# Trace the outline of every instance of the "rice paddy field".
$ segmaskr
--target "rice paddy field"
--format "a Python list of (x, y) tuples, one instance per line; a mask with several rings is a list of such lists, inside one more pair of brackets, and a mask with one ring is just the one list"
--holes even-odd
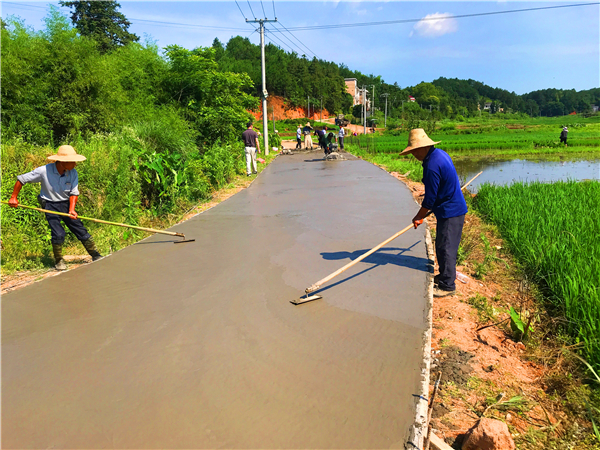
[[(481, 186), (473, 204), (476, 211), (488, 222), (495, 224), (511, 251), (526, 273), (539, 287), (552, 314), (563, 319), (565, 332), (571, 336), (574, 343), (583, 348), (582, 354), (600, 374), (600, 240), (596, 237), (600, 236), (600, 164), (593, 180), (546, 183), (534, 182), (517, 182), (504, 186), (485, 184)], [(542, 119), (531, 119), (525, 123), (468, 123), (462, 124), (444, 123), (429, 135), (434, 141), (442, 141), (438, 146), (450, 154), (454, 161), (502, 158), (517, 158), (523, 160), (567, 158), (574, 155), (595, 164), (600, 158), (600, 116), (585, 118), (566, 116), (562, 118)], [(408, 140), (408, 132), (395, 131), (396, 135), (368, 135), (348, 139), (348, 151), (384, 167), (390, 172), (409, 173), (408, 177), (416, 182), (422, 179), (422, 164), (411, 156), (398, 157), (398, 153), (405, 148)], [(569, 127), (568, 148), (559, 142), (560, 131), (564, 125)]]
[[(555, 154), (600, 152), (600, 115), (589, 118), (565, 116), (562, 123), (554, 119), (530, 119), (523, 123), (501, 123), (497, 122), (469, 123), (443, 123), (429, 136), (435, 141), (441, 141), (440, 147), (454, 157), (487, 156), (512, 156), (536, 154)], [(363, 150), (375, 155), (384, 154), (397, 154), (405, 147), (408, 139), (408, 131), (396, 131), (391, 135), (363, 135), (347, 138), (348, 143), (358, 146)], [(569, 126), (568, 143), (567, 147), (560, 143), (559, 136), (563, 126)]]
[(505, 242), (532, 279), (540, 286), (556, 315), (566, 318), (565, 328), (584, 349), (584, 356), (596, 369), (600, 369), (600, 242), (597, 238), (600, 234), (600, 220), (598, 210), (600, 203), (600, 181), (578, 182), (542, 183), (516, 183), (510, 186), (483, 185), (475, 199), (475, 207), (488, 220), (497, 225)]

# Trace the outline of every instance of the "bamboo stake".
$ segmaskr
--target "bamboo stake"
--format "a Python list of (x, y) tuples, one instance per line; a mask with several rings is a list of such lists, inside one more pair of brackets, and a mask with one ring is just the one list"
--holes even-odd
[[(166, 234), (166, 235), (182, 237), (185, 238), (185, 234), (160, 230), (149, 228), (130, 225), (121, 223), (111, 222), (93, 218), (82, 216), (78, 216), (78, 219), (88, 220), (93, 222), (123, 227), (130, 228), (153, 233)], [(53, 214), (68, 217), (72, 217), (68, 214), (25, 205), (19, 204), (18, 207), (34, 210), (45, 213)], [(8, 202), (4, 201), (1, 201), (2, 204), (8, 205)]]
[[(325, 283), (329, 281), (364, 259), (404, 233), (415, 226), (411, 224), (395, 234), (361, 256), (324, 278), (320, 280), (305, 290), (306, 295), (317, 290)], [(474, 181), (483, 172), (480, 172), (460, 188), (464, 189)], [(433, 212), (431, 211), (426, 215), (428, 216)]]

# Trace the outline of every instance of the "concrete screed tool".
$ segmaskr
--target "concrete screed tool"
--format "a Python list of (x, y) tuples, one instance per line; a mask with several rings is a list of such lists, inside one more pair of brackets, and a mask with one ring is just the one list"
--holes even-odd
[[(180, 241), (174, 241), (175, 244), (182, 243), (190, 242), (194, 242), (196, 239), (185, 239), (185, 235), (181, 233), (160, 230), (149, 228), (130, 225), (121, 223), (111, 222), (93, 218), (82, 216), (78, 216), (78, 219), (81, 219), (109, 225), (117, 226), (135, 229), (148, 232), (162, 234), (184, 238)], [(18, 207), (34, 210), (45, 213), (53, 214), (63, 216), (70, 217), (69, 214), (44, 209), (30, 206), (24, 205), (19, 204)], [(8, 205), (10, 203), (3, 201), (0, 203)]]
[[(320, 299), (323, 297), (319, 295), (308, 295), (316, 291), (324, 284), (329, 281), (364, 259), (401, 235), (415, 226), (411, 224), (406, 227), (356, 259), (329, 275), (313, 284), (313, 285), (305, 289), (305, 296), (291, 301), (292, 304), (297, 305)], [(462, 186), (461, 190), (464, 189), (474, 181), (483, 172), (480, 172)], [(426, 215), (428, 216), (433, 212), (431, 211)]]

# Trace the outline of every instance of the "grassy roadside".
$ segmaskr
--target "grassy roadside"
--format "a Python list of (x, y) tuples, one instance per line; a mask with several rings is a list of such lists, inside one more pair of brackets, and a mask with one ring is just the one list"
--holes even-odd
[[(485, 221), (468, 196), (470, 212), (467, 216), (459, 256), (458, 269), (466, 282), (457, 282), (457, 296), (434, 300), (432, 350), (432, 380), (442, 369), (442, 389), (434, 410), (433, 426), (436, 433), (456, 448), (460, 448), (464, 433), (483, 416), (498, 419), (507, 423), (518, 449), (600, 449), (600, 438), (593, 430), (600, 425), (600, 385), (574, 353), (583, 346), (563, 331), (563, 317), (548, 313), (542, 290), (531, 278), (502, 238), (498, 227)], [(372, 155), (351, 146), (347, 150), (385, 169), (407, 184), (418, 201), (422, 192), (420, 164), (413, 159), (399, 160), (387, 155)], [(516, 325), (526, 326), (531, 316), (531, 330), (525, 338)], [(436, 219), (432, 217), (428, 224), (435, 236)], [(516, 321), (510, 315), (511, 308), (517, 313)], [(400, 176), (409, 171), (408, 177)]]
[[(247, 176), (244, 174), (235, 174), (232, 179), (211, 193), (210, 197), (198, 202), (180, 200), (172, 211), (165, 214), (157, 215), (148, 212), (136, 220), (136, 225), (158, 229), (166, 229), (214, 206), (250, 185), (257, 175)], [(53, 268), (54, 263), (48, 238), (47, 242), (33, 250), (27, 248), (27, 239), (21, 242), (23, 252), (15, 258), (13, 256), (11, 264), (2, 265), (2, 293), (18, 288), (56, 273)], [(147, 237), (149, 233), (104, 225), (98, 225), (91, 231), (102, 253), (106, 255), (114, 252)], [(89, 260), (84, 249), (78, 241), (71, 236), (65, 243), (65, 258), (70, 269), (74, 268)], [(267, 157), (263, 153), (257, 156), (265, 160), (264, 164), (258, 163), (258, 169), (259, 175), (279, 154), (271, 151)], [(42, 227), (46, 224), (41, 213), (21, 209), (13, 210), (15, 214), (23, 213), (40, 222)], [(87, 215), (79, 207), (80, 214)], [(25, 204), (24, 198), (19, 199)], [(67, 232), (68, 238), (71, 233)]]

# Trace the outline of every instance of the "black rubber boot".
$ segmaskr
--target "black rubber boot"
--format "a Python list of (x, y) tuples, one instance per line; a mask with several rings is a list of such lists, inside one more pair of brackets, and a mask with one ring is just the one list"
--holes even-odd
[(92, 261), (96, 261), (104, 257), (100, 254), (92, 237), (89, 238), (89, 239), (81, 241), (83, 245), (88, 253), (92, 258)]
[(63, 258), (62, 254), (62, 250), (63, 244), (52, 244), (52, 247), (55, 260), (55, 269), (59, 271), (63, 271), (68, 269)]

